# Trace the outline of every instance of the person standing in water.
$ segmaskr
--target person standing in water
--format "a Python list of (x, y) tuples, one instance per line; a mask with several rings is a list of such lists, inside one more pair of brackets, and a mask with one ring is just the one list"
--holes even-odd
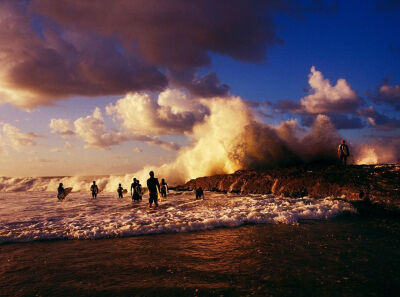
[(65, 192), (65, 190), (63, 186), (63, 183), (60, 183), (58, 189), (57, 188), (58, 192), (57, 198), (60, 200), (65, 199), (62, 197)]
[(133, 182), (132, 182), (130, 190), (132, 202), (133, 201), (139, 200), (137, 198), (137, 179), (135, 178), (133, 178)]
[(204, 198), (204, 192), (202, 188), (203, 187), (200, 187), (195, 189), (196, 199), (197, 200), (201, 198), (205, 199)]
[(95, 181), (93, 181), (93, 183), (90, 189), (92, 194), (92, 198), (96, 199), (97, 197), (97, 195), (99, 191), (98, 186), (97, 186)]
[(342, 140), (341, 143), (338, 148), (338, 156), (342, 165), (346, 166), (347, 164), (347, 157), (351, 156), (350, 155), (348, 146), (346, 144), (345, 140)]
[(138, 200), (140, 200), (141, 202), (142, 198), (142, 188), (139, 180), (137, 180), (137, 183), (136, 190), (138, 194)]
[(123, 198), (123, 189), (120, 183), (117, 190), (118, 196), (119, 198)]
[(142, 198), (140, 196), (141, 194), (141, 187), (138, 180), (135, 177), (131, 186), (131, 190), (132, 200), (134, 201), (138, 201)]
[(154, 201), (155, 207), (158, 207), (158, 192), (160, 192), (160, 185), (158, 179), (154, 177), (154, 172), (152, 171), (149, 172), (150, 177), (147, 181), (147, 187), (149, 191), (149, 205), (150, 209), (152, 206), (152, 204)]
[(161, 196), (165, 198), (167, 195), (168, 190), (168, 186), (164, 178), (161, 181)]

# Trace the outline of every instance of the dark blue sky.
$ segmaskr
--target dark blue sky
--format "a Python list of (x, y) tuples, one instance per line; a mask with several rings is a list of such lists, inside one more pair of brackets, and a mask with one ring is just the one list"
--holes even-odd
[(223, 81), (229, 84), (232, 88), (232, 93), (254, 100), (276, 100), (286, 98), (297, 99), (305, 95), (304, 89), (308, 88), (307, 77), (312, 64), (333, 82), (340, 78), (345, 78), (360, 95), (364, 96), (366, 91), (376, 89), (385, 78), (390, 78), (391, 83), (400, 83), (400, 7), (394, 10), (377, 10), (374, 1), (339, 1), (338, 10), (323, 14), (313, 13), (307, 13), (300, 19), (284, 16), (277, 18), (279, 36), (283, 41), (283, 45), (277, 45), (268, 51), (268, 61), (256, 65), (236, 62), (229, 58), (213, 55), (213, 62), (212, 69), (216, 71)]

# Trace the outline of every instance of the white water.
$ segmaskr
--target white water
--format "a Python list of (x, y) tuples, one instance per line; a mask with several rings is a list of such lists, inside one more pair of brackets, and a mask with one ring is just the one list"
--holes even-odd
[(72, 193), (63, 201), (58, 201), (55, 197), (55, 193), (45, 192), (13, 193), (2, 193), (0, 195), (0, 243), (40, 240), (45, 239), (89, 239), (127, 236), (168, 232), (183, 232), (210, 229), (221, 227), (233, 227), (248, 223), (273, 223), (296, 224), (302, 219), (327, 219), (337, 216), (345, 211), (355, 212), (351, 205), (345, 202), (329, 199), (318, 200), (307, 198), (280, 198), (267, 195), (237, 195), (213, 193), (206, 193), (206, 200), (195, 200), (192, 192), (172, 193), (168, 198), (161, 201), (158, 210), (149, 210), (147, 202), (147, 195), (143, 196), (143, 201), (134, 203), (127, 197), (119, 200), (116, 194), (100, 193), (97, 200), (91, 200), (89, 193)]
[[(22, 178), (0, 177), (0, 192), (39, 192), (46, 191), (53, 192), (57, 190), (59, 183), (63, 183), (65, 187), (73, 187), (74, 192), (84, 191), (85, 192), (89, 190), (93, 180), (95, 180), (100, 190), (114, 193), (121, 182), (123, 187), (129, 188), (133, 177), (136, 175), (130, 174), (123, 176), (83, 176), (61, 177), (26, 177)], [(148, 177), (147, 172), (146, 175), (136, 177), (141, 179), (143, 185)]]

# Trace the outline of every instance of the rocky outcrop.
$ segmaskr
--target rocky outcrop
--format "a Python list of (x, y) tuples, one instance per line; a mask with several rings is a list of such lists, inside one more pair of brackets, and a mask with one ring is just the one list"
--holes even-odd
[(359, 201), (370, 202), (376, 205), (379, 205), (390, 211), (400, 213), (400, 164), (392, 164), (388, 165), (351, 165), (344, 168), (336, 165), (325, 166), (310, 166), (305, 165), (296, 167), (286, 168), (277, 168), (261, 171), (238, 171), (232, 174), (217, 175), (206, 177), (201, 177), (191, 180), (183, 185), (176, 187), (177, 190), (192, 190), (197, 187), (201, 187), (205, 190), (212, 191), (241, 193), (268, 194), (273, 194), (278, 196), (297, 197), (309, 196), (315, 198), (323, 198), (328, 196), (340, 198), (349, 201)]

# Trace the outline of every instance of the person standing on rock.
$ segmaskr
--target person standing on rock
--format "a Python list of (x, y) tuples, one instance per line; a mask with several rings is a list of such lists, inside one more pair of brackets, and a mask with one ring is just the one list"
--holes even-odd
[(340, 160), (342, 165), (346, 166), (347, 164), (347, 157), (351, 156), (350, 155), (349, 149), (347, 145), (346, 144), (345, 140), (342, 140), (341, 143), (338, 148), (338, 156)]

